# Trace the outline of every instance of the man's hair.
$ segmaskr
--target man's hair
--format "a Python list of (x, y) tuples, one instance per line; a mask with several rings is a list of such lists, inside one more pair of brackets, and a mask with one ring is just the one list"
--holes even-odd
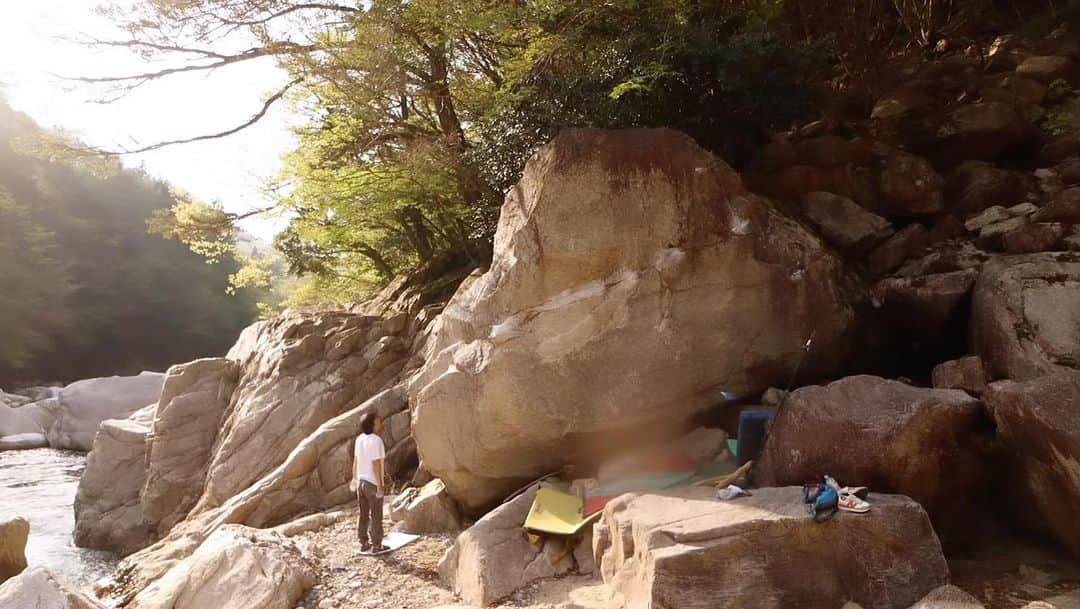
[(370, 434), (374, 432), (376, 418), (376, 414), (369, 412), (362, 416), (360, 424), (363, 434)]

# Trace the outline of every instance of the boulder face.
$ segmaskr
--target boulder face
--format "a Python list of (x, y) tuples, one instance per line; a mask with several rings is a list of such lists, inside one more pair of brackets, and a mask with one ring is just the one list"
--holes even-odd
[(287, 609), (292, 607), (315, 582), (315, 575), (296, 546), (279, 534), (236, 525), (226, 525), (211, 535), (193, 555), (176, 565), (157, 582), (137, 595), (129, 606), (134, 609)]
[[(980, 507), (985, 488), (983, 441), (989, 442), (992, 435), (979, 401), (962, 391), (919, 388), (877, 377), (864, 375), (845, 378), (824, 386), (805, 387), (793, 392), (774, 418), (764, 448), (753, 474), (756, 484), (767, 486), (798, 484), (829, 474), (848, 486), (868, 486), (872, 492), (898, 492), (912, 497), (928, 511), (945, 542), (966, 542), (969, 535), (978, 533)], [(957, 502), (955, 497), (966, 497), (965, 501)]]
[(996, 423), (999, 437), (1003, 442), (1011, 476), (1006, 498), (1013, 500), (1012, 510), (1029, 528), (1049, 534), (1075, 556), (1080, 557), (1080, 524), (1075, 516), (1080, 512), (1080, 373), (1060, 373), (1024, 382), (1001, 381), (990, 384), (982, 396)]
[(413, 534), (422, 534), (459, 531), (462, 527), (462, 518), (457, 504), (449, 497), (441, 480), (435, 479), (420, 488), (410, 488), (395, 500), (391, 508), (391, 516), (403, 522), (405, 532)]
[(188, 513), (202, 492), (212, 449), (226, 408), (238, 381), (239, 365), (225, 357), (200, 360), (172, 367), (168, 371), (146, 446), (147, 471), (144, 485), (139, 495), (143, 511), (159, 536), (163, 535)]
[(95, 436), (101, 423), (108, 419), (124, 419), (143, 407), (158, 401), (165, 376), (160, 373), (144, 372), (136, 376), (87, 379), (70, 384), (61, 391), (58, 399), (46, 401), (43, 406), (50, 414), (52, 421), (46, 432), (50, 447), (83, 451), (91, 450)]
[(146, 477), (145, 446), (150, 427), (148, 416), (136, 416), (122, 420), (107, 420), (101, 424), (79, 483), (74, 506), (75, 516), (74, 538), (77, 546), (109, 550), (125, 556), (144, 547), (151, 541), (150, 525), (145, 517), (140, 500), (140, 492)]
[(202, 495), (191, 511), (198, 513), (220, 505), (264, 476), (284, 461), (291, 451), (325, 422), (350, 410), (393, 382), (406, 364), (409, 353), (405, 324), (343, 311), (308, 313), (297, 311), (286, 313), (245, 331), (228, 357), (239, 362), (241, 373), (240, 380), (225, 410), (209, 462)]
[(974, 287), (972, 327), (975, 348), (981, 357), (991, 378), (1027, 380), (1053, 372), (1080, 369), (1080, 256), (1074, 253), (1045, 253), (1023, 256), (1001, 257), (986, 263)]
[(686, 136), (670, 130), (570, 130), (537, 152), (503, 206), (490, 270), (458, 291), (436, 323), (424, 367), (409, 387), (414, 410), (413, 433), (426, 468), (444, 481), (449, 491), (468, 511), (480, 511), (526, 481), (560, 466), (585, 438), (594, 443), (611, 429), (662, 421), (678, 422), (732, 395), (751, 395), (784, 381), (794, 368), (806, 337), (815, 330), (814, 349), (803, 370), (808, 377), (837, 371), (849, 355), (856, 315), (852, 288), (839, 263), (814, 235), (744, 188), (737, 174)]
[(608, 504), (594, 531), (594, 549), (601, 558), (601, 572), (605, 581), (614, 584), (625, 597), (624, 608), (665, 607), (684, 609), (740, 609), (745, 607), (819, 609), (836, 609), (850, 600), (867, 609), (906, 609), (932, 590), (948, 582), (948, 569), (939, 542), (923, 509), (907, 497), (874, 494), (874, 508), (867, 514), (840, 513), (827, 523), (815, 523), (804, 508), (799, 487), (757, 488), (752, 496), (728, 502), (715, 500), (715, 489), (697, 487), (660, 494), (626, 494)]
[(118, 599), (126, 598), (131, 592), (140, 590), (161, 577), (176, 564), (192, 555), (206, 539), (225, 524), (240, 524), (261, 528), (272, 527), (306, 515), (354, 502), (355, 495), (349, 489), (352, 461), (352, 450), (362, 417), (370, 411), (385, 419), (407, 408), (403, 388), (396, 387), (382, 392), (343, 414), (324, 423), (294, 449), (274, 470), (218, 507), (190, 515), (175, 526), (168, 535), (152, 545), (126, 558), (117, 568), (118, 580), (123, 583), (111, 593)]
[(21, 573), (27, 566), (25, 555), (25, 550), (30, 528), (29, 522), (23, 518), (16, 517), (0, 521), (0, 583)]
[(30, 569), (0, 585), (0, 607), (15, 609), (105, 609), (100, 604), (80, 592), (71, 585), (47, 569), (39, 568)]

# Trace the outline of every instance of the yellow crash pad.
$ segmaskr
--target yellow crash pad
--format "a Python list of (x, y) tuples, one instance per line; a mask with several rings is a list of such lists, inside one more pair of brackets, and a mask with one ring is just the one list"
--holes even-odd
[(593, 515), (587, 518), (583, 516), (583, 502), (576, 494), (562, 492), (555, 489), (542, 487), (538, 491), (525, 522), (524, 528), (528, 531), (558, 535), (575, 535), (587, 524), (595, 520), (599, 513)]

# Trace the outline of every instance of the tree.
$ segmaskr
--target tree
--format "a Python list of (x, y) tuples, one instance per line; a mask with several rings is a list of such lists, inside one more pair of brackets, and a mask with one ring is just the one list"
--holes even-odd
[(58, 248), (53, 234), (34, 222), (28, 210), (17, 203), (9, 191), (0, 186), (0, 328), (4, 329), (4, 340), (0, 342), (0, 365), (15, 368), (25, 365), (35, 353), (51, 348), (53, 337), (67, 328), (71, 320), (71, 312), (67, 301), (72, 289), (70, 279), (58, 257)]
[(0, 359), (0, 386), (32, 381), (66, 381), (84, 377), (158, 369), (199, 357), (222, 354), (257, 313), (251, 293), (226, 294), (230, 275), (240, 269), (230, 254), (213, 264), (179, 244), (148, 233), (146, 224), (152, 213), (182, 205), (165, 185), (135, 171), (118, 169), (103, 177), (65, 163), (18, 153), (20, 141), (57, 135), (44, 132), (30, 120), (0, 102), (0, 336), (4, 337)]

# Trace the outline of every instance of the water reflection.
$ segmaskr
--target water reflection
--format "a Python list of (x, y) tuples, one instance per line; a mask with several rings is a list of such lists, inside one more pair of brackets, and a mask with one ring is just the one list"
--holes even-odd
[(74, 523), (73, 504), (79, 477), (85, 468), (85, 454), (47, 449), (0, 452), (0, 519), (17, 516), (30, 520), (31, 526), (27, 549), (27, 561), (30, 566), (46, 566), (84, 590), (89, 589), (94, 581), (110, 573), (116, 562), (116, 556), (110, 553), (83, 549), (74, 546), (72, 539)]

